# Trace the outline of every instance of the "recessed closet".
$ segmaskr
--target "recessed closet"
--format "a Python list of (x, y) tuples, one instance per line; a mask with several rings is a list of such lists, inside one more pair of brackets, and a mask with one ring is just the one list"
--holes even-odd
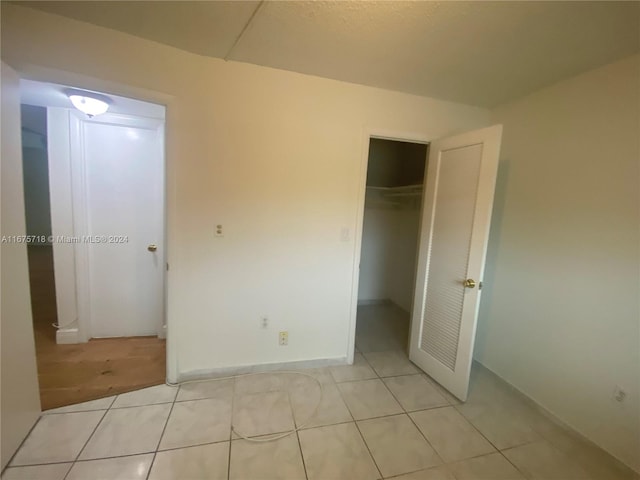
[(424, 179), (428, 145), (382, 139), (370, 138), (359, 279), (356, 347), (361, 351), (406, 349), (408, 340), (409, 319), (413, 298)]

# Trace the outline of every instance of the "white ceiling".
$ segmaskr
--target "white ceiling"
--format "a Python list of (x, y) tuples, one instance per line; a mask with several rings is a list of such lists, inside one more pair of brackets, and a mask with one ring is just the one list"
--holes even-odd
[(640, 51), (640, 2), (601, 1), (597, 2), (530, 2), (334, 1), (283, 1), (135, 2), (70, 2), (44, 1), (21, 4), (136, 35), (198, 54), (267, 66), (330, 78), (471, 104), (491, 107), (514, 99), (563, 79)]

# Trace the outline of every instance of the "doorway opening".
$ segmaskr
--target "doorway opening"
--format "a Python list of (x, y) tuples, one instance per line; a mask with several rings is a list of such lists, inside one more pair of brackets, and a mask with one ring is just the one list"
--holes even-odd
[(428, 144), (377, 138), (370, 138), (369, 142), (358, 290), (355, 343), (356, 351), (366, 355), (373, 352), (400, 352), (406, 356), (410, 329), (410, 314), (413, 300), (424, 183), (427, 158)]
[(164, 131), (165, 107), (124, 97), (109, 95), (109, 111), (103, 115), (90, 116), (76, 110), (65, 93), (69, 86), (23, 80), (20, 85), (21, 95), (23, 166), (30, 286), (41, 402), (43, 410), (79, 403), (164, 383), (166, 376), (165, 274), (166, 270), (165, 235), (165, 186)]

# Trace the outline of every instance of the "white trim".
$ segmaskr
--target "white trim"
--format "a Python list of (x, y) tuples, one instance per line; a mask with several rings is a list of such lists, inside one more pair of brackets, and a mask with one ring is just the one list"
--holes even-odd
[(61, 328), (56, 331), (56, 344), (75, 344), (82, 343), (80, 339), (79, 331), (77, 327), (64, 327), (66, 328)]
[(352, 274), (352, 284), (347, 352), (347, 359), (349, 364), (353, 364), (355, 351), (355, 337), (358, 300), (358, 293), (364, 217), (366, 190), (366, 184), (370, 139), (372, 138), (414, 143), (429, 145), (433, 137), (422, 133), (393, 131), (364, 127), (362, 137), (362, 149), (358, 180), (359, 186), (359, 191), (356, 204), (357, 206), (355, 226), (354, 259)]
[(213, 379), (219, 377), (245, 374), (250, 373), (289, 370), (295, 370), (348, 365), (347, 357), (336, 357), (334, 358), (328, 358), (287, 362), (273, 363), (254, 365), (242, 365), (238, 366), (209, 369), (195, 370), (187, 372), (181, 372), (178, 377), (176, 383), (194, 380), (198, 380)]
[[(87, 235), (89, 230), (86, 203), (87, 194), (86, 189), (86, 177), (84, 157), (84, 143), (81, 114), (70, 111), (69, 119), (71, 176), (74, 235), (79, 237)], [(76, 290), (79, 338), (81, 342), (86, 342), (91, 338), (90, 291), (90, 281), (88, 251), (88, 245), (83, 243), (76, 243), (75, 248), (76, 278)]]

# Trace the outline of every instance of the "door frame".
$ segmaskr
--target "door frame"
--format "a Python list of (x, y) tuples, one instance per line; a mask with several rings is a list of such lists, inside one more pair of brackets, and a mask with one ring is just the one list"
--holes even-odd
[(178, 381), (177, 329), (171, 322), (169, 294), (170, 279), (168, 273), (168, 268), (171, 262), (172, 242), (176, 235), (170, 227), (174, 222), (176, 199), (176, 183), (168, 180), (176, 178), (175, 170), (177, 162), (169, 152), (175, 108), (177, 101), (175, 96), (149, 89), (142, 88), (85, 75), (32, 64), (15, 65), (20, 79), (26, 79), (40, 82), (67, 85), (74, 85), (79, 88), (94, 91), (98, 91), (165, 106), (163, 160), (164, 176), (163, 235), (165, 254), (164, 259), (167, 265), (164, 271), (164, 324), (166, 328), (166, 377), (168, 382), (173, 383)]
[[(157, 130), (162, 142), (160, 153), (162, 202), (161, 209), (162, 222), (160, 243), (162, 254), (162, 277), (161, 282), (162, 316), (156, 326), (156, 333), (159, 338), (165, 338), (166, 312), (166, 266), (167, 262), (165, 245), (166, 241), (166, 176), (164, 134), (165, 119), (159, 119), (127, 114), (108, 114), (87, 119), (83, 113), (69, 108), (69, 133), (73, 221), (75, 237), (89, 236), (89, 202), (85, 150), (85, 140), (83, 126), (87, 123)], [(91, 276), (90, 243), (79, 242), (74, 244), (78, 336), (81, 342), (85, 342), (92, 338), (93, 328), (90, 280)]]
[[(429, 145), (436, 138), (432, 136), (414, 132), (406, 132), (372, 128), (364, 128), (362, 136), (361, 156), (358, 179), (359, 189), (358, 194), (354, 238), (354, 259), (352, 271), (352, 284), (347, 352), (347, 363), (352, 364), (354, 360), (357, 313), (360, 268), (363, 234), (363, 228), (366, 194), (366, 183), (368, 166), (370, 139), (379, 139)], [(421, 201), (420, 212), (424, 209), (424, 194)], [(422, 230), (420, 227), (418, 239), (420, 242)], [(426, 165), (429, 152), (427, 148), (427, 155), (424, 160)], [(428, 171), (425, 167), (425, 176)]]

